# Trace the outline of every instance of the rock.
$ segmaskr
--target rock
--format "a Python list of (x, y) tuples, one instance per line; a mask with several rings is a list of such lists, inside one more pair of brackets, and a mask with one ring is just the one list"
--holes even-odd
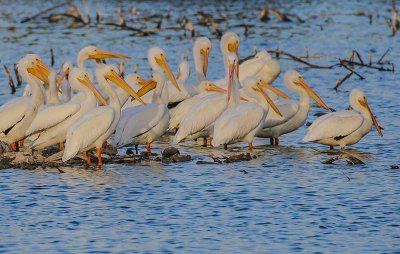
[(184, 162), (189, 161), (191, 160), (191, 156), (189, 155), (185, 155), (175, 154), (169, 157), (162, 157), (162, 160), (160, 160), (164, 163), (179, 162)]
[(128, 150), (127, 148), (126, 154), (129, 155), (133, 155), (134, 153), (134, 149), (130, 148)]
[(224, 160), (225, 163), (230, 163), (244, 161), (248, 161), (252, 159), (252, 157), (250, 153), (245, 153), (247, 154), (241, 153), (243, 154), (234, 155), (229, 157)]
[(399, 169), (400, 167), (397, 165), (392, 165), (391, 164), (390, 169)]
[(177, 154), (179, 155), (180, 153), (178, 149), (174, 147), (168, 147), (164, 149), (162, 153), (162, 157), (164, 158), (168, 158)]
[(213, 165), (217, 164), (221, 164), (220, 163), (208, 161), (197, 161), (196, 164), (200, 165), (204, 165), (215, 164)]

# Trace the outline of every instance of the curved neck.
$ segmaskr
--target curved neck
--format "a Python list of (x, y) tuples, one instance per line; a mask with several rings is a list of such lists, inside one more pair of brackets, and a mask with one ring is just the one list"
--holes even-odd
[(196, 78), (198, 83), (205, 80), (207, 78), (204, 76), (203, 69), (203, 60), (201, 55), (197, 49), (198, 48), (194, 48), (193, 50), (193, 54), (195, 66)]
[(49, 85), (49, 94), (48, 103), (58, 103), (59, 101), (57, 88), (55, 82), (51, 81)]
[(85, 70), (85, 60), (87, 59), (87, 55), (83, 52), (79, 52), (78, 56), (77, 57), (77, 64), (80, 69)]
[(118, 111), (120, 111), (121, 105), (120, 107), (120, 102), (118, 97), (114, 90), (106, 79), (101, 75), (97, 75), (97, 79), (99, 83), (109, 98), (109, 106), (113, 108)]

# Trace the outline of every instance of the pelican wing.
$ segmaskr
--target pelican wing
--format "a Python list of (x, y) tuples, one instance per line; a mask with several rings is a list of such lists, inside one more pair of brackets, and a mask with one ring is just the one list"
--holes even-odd
[(117, 146), (121, 146), (131, 143), (133, 138), (143, 134), (147, 132), (156, 126), (161, 120), (165, 114), (169, 114), (168, 109), (165, 105), (155, 103), (151, 103), (153, 104), (144, 105), (133, 108), (128, 108), (122, 111), (120, 121), (117, 126), (116, 131), (113, 142)]
[(259, 126), (265, 118), (266, 113), (263, 108), (255, 103), (245, 102), (237, 105), (237, 106), (228, 108), (217, 120), (214, 125), (213, 145), (218, 146), (222, 144), (227, 144), (232, 141), (237, 140), (244, 137)]
[(264, 59), (258, 58), (253, 58), (246, 61), (239, 65), (239, 73), (245, 77), (257, 75), (263, 68), (265, 64), (265, 63)]
[(69, 117), (77, 112), (80, 108), (80, 104), (74, 103), (67, 103), (63, 104), (50, 106), (43, 105), (40, 110), (35, 117), (32, 123), (26, 132), (26, 135), (29, 136), (29, 135), (52, 127), (63, 121)]
[(0, 133), (5, 132), (16, 124), (23, 119), (28, 112), (29, 112), (31, 105), (31, 97), (20, 97), (12, 100), (5, 104), (0, 107)]
[(99, 137), (100, 137), (108, 130), (112, 123), (114, 118), (114, 111), (110, 108), (105, 106), (101, 106), (94, 109), (90, 111), (85, 115), (73, 124), (68, 130), (66, 140), (66, 144), (64, 153), (63, 157), (63, 161), (67, 161), (69, 159), (73, 157), (80, 151), (93, 145)]
[(270, 128), (284, 123), (291, 119), (298, 111), (299, 110), (299, 106), (297, 102), (293, 100), (289, 99), (279, 99), (273, 102), (275, 103), (275, 104), (283, 116), (280, 116), (270, 108), (264, 125), (263, 128)]
[(227, 100), (225, 95), (219, 94), (214, 94), (208, 96), (204, 98), (193, 106), (186, 114), (181, 121), (179, 129), (175, 137), (175, 142), (178, 143), (186, 137), (192, 134), (202, 131), (216, 121), (219, 116), (224, 112), (227, 106)]
[(306, 142), (320, 140), (328, 138), (338, 138), (347, 136), (358, 129), (363, 124), (364, 119), (360, 113), (353, 111), (341, 111), (339, 112), (333, 112), (322, 116), (315, 120), (313, 124), (309, 128), (307, 135), (302, 140)]
[(207, 95), (211, 95), (206, 93), (204, 94), (199, 94), (190, 98), (187, 99), (178, 104), (175, 108), (171, 109), (170, 110), (171, 117), (170, 122), (169, 129), (171, 130), (179, 127), (179, 125), (182, 119), (191, 108), (204, 97)]

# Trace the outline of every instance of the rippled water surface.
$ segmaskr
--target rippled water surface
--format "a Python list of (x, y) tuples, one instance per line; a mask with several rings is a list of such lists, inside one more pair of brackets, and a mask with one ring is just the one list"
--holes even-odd
[[(367, 69), (357, 69), (366, 79), (361, 81), (354, 75), (344, 83), (337, 94), (332, 88), (348, 71), (338, 68), (330, 70), (308, 69), (294, 61), (280, 60), (282, 71), (296, 67), (332, 108), (343, 109), (348, 106), (348, 91), (358, 86), (366, 92), (370, 104), (384, 129), (383, 139), (374, 131), (353, 148), (367, 163), (360, 166), (328, 165), (320, 163), (330, 156), (311, 149), (324, 147), (300, 142), (306, 131), (306, 126), (283, 137), (279, 148), (269, 147), (266, 140), (256, 139), (256, 160), (226, 165), (196, 165), (197, 160), (209, 160), (209, 153), (224, 154), (221, 150), (212, 150), (190, 143), (180, 147), (181, 152), (192, 154), (193, 161), (180, 164), (164, 164), (144, 161), (141, 165), (106, 165), (102, 171), (83, 168), (69, 168), (49, 169), (24, 170), (11, 168), (0, 171), (0, 251), (45, 253), (56, 252), (76, 253), (89, 252), (174, 252), (191, 253), (214, 252), (220, 253), (313, 252), (395, 252), (400, 250), (400, 176), (400, 171), (389, 167), (399, 163), (399, 102), (400, 90), (398, 72), (383, 72)], [(155, 27), (159, 19), (144, 22), (130, 16), (130, 7), (138, 7), (140, 17), (170, 13), (170, 18), (163, 20), (162, 26), (176, 26), (183, 15), (192, 19), (199, 33), (213, 38), (214, 47), (211, 54), (209, 73), (211, 79), (223, 76), (218, 40), (211, 34), (213, 30), (197, 24), (196, 12), (200, 10), (214, 15), (223, 31), (232, 30), (241, 36), (240, 56), (250, 55), (254, 47), (272, 49), (279, 48), (297, 55), (304, 55), (307, 47), (312, 55), (347, 57), (352, 49), (358, 50), (366, 62), (371, 51), (373, 61), (377, 61), (387, 48), (391, 49), (386, 59), (394, 63), (396, 70), (400, 67), (399, 36), (393, 38), (385, 20), (391, 17), (390, 3), (386, 1), (285, 1), (268, 5), (282, 11), (299, 15), (305, 22), (281, 22), (272, 16), (269, 22), (259, 22), (258, 15), (265, 2), (250, 1), (228, 4), (222, 0), (205, 4), (200, 1), (172, 3), (145, 1), (130, 3), (122, 1), (88, 1), (93, 20), (96, 8), (102, 11), (106, 22), (117, 21), (115, 14), (118, 8), (124, 9), (128, 24), (143, 28)], [(26, 53), (35, 52), (49, 63), (49, 47), (54, 48), (57, 67), (68, 58), (74, 60), (79, 49), (90, 44), (130, 55), (134, 58), (127, 63), (127, 69), (132, 70), (135, 63), (139, 63), (139, 72), (146, 76), (150, 74), (146, 59), (146, 50), (151, 44), (164, 47), (174, 70), (179, 62), (181, 53), (192, 46), (193, 39), (179, 30), (167, 30), (145, 37), (132, 36), (132, 32), (94, 25), (77, 29), (69, 29), (70, 19), (50, 24), (44, 19), (39, 18), (24, 24), (18, 23), (22, 18), (54, 5), (56, 1), (40, 2), (2, 0), (0, 4), (1, 63), (10, 66)], [(0, 74), (0, 105), (11, 98), (5, 75)], [(337, 59), (309, 59), (321, 65), (330, 65)], [(343, 15), (353, 13), (372, 14), (372, 24), (367, 16)], [(317, 111), (314, 107), (309, 114), (309, 121), (313, 120)], [(155, 144), (155, 151), (159, 153), (166, 144)], [(244, 36), (243, 24), (249, 25), (248, 36)], [(274, 84), (282, 88), (282, 76)], [(238, 145), (234, 151), (246, 150)]]

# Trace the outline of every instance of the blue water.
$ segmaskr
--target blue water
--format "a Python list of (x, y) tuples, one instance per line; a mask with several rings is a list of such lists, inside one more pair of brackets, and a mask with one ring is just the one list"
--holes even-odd
[[(400, 184), (400, 170), (390, 169), (390, 165), (399, 165), (399, 95), (399, 36), (393, 38), (385, 20), (391, 17), (390, 3), (386, 1), (316, 1), (312, 3), (285, 1), (268, 5), (282, 11), (299, 15), (306, 23), (280, 22), (274, 17), (266, 23), (258, 21), (259, 9), (267, 5), (261, 1), (227, 3), (219, 1), (204, 4), (200, 2), (154, 3), (150, 1), (128, 2), (89, 1), (91, 16), (99, 8), (107, 21), (116, 21), (115, 12), (121, 7), (128, 18), (130, 8), (137, 7), (142, 17), (158, 13), (170, 13), (172, 18), (163, 20), (163, 26), (178, 25), (178, 19), (183, 15), (197, 21), (196, 11), (201, 10), (217, 17), (226, 17), (227, 21), (219, 21), (222, 31), (236, 31), (241, 37), (240, 56), (248, 56), (254, 47), (273, 49), (277, 47), (297, 55), (304, 55), (307, 47), (312, 55), (347, 57), (352, 49), (358, 50), (366, 62), (370, 51), (375, 62), (387, 48), (391, 49), (386, 59), (395, 63), (395, 73), (357, 68), (366, 79), (361, 81), (353, 75), (336, 93), (332, 88), (348, 71), (338, 68), (330, 70), (308, 69), (296, 62), (280, 60), (282, 71), (297, 68), (308, 82), (332, 108), (341, 109), (348, 107), (348, 92), (357, 86), (366, 92), (370, 104), (384, 130), (384, 139), (380, 138), (374, 130), (352, 149), (365, 160), (366, 165), (327, 165), (320, 163), (331, 156), (316, 151), (312, 148), (325, 149), (321, 146), (300, 142), (306, 131), (306, 126), (283, 137), (279, 148), (265, 146), (269, 141), (257, 139), (255, 154), (257, 158), (251, 161), (225, 165), (196, 165), (197, 160), (210, 160), (209, 153), (224, 154), (223, 150), (203, 148), (191, 142), (179, 147), (181, 152), (193, 155), (193, 161), (180, 164), (164, 164), (156, 162), (143, 162), (138, 165), (106, 164), (101, 171), (83, 168), (38, 168), (34, 170), (8, 169), (0, 170), (0, 252), (19, 253), (46, 253), (63, 252), (67, 253), (100, 252), (129, 253), (133, 252), (230, 253), (281, 253), (294, 252), (387, 253), (400, 251)], [(53, 5), (57, 2), (5, 1), (0, 3), (1, 64), (11, 65), (26, 53), (35, 52), (49, 63), (49, 48), (54, 47), (57, 67), (67, 58), (73, 60), (81, 47), (91, 44), (130, 55), (134, 58), (127, 62), (127, 70), (132, 70), (135, 63), (139, 63), (139, 72), (145, 76), (150, 74), (146, 59), (146, 51), (149, 45), (160, 45), (167, 51), (168, 59), (175, 70), (184, 49), (190, 49), (194, 39), (184, 36), (182, 31), (168, 30), (146, 37), (132, 36), (131, 32), (93, 26), (69, 30), (69, 20), (51, 24), (40, 18), (25, 24), (18, 23), (23, 18)], [(214, 47), (211, 54), (209, 79), (219, 78), (222, 72), (218, 40), (212, 36)], [(11, 98), (4, 75), (0, 75), (0, 105)], [(128, 24), (151, 28), (158, 22), (131, 21), (129, 17)], [(371, 25), (368, 17), (330, 14), (346, 14), (360, 12), (373, 15)], [(194, 23), (200, 34), (210, 36), (212, 30)], [(334, 59), (310, 59), (318, 64), (328, 65), (334, 63)], [(248, 38), (244, 38), (242, 23), (250, 25)], [(158, 154), (167, 144), (155, 144), (155, 150)], [(316, 118), (313, 114), (320, 111), (313, 108), (309, 115), (309, 122)], [(246, 151), (240, 144), (233, 147), (235, 151)], [(283, 89), (281, 76), (274, 84)]]

